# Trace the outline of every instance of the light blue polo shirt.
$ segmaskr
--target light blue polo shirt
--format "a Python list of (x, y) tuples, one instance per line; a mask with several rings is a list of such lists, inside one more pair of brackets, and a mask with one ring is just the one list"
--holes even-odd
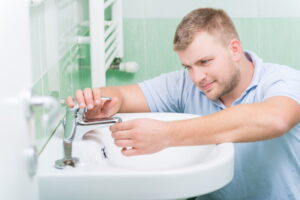
[[(300, 200), (300, 123), (282, 136), (272, 139), (262, 141), (247, 143), (235, 143), (235, 172), (233, 180), (226, 186), (217, 191), (201, 197), (200, 199), (237, 200)], [(147, 100), (149, 106), (152, 112), (171, 112), (188, 113), (200, 115), (206, 115), (217, 112), (225, 108), (221, 101), (213, 101), (208, 99), (205, 94), (196, 87), (190, 79), (186, 70), (181, 70), (161, 75), (161, 76), (143, 82), (139, 84)], [(242, 93), (240, 97), (233, 102), (233, 105), (261, 102), (270, 97), (275, 96), (287, 96), (294, 100), (300, 104), (300, 71), (294, 69), (286, 66), (268, 63), (264, 63), (258, 56), (251, 52), (245, 52), (248, 59), (252, 61), (255, 67), (254, 75), (251, 83), (247, 89)]]

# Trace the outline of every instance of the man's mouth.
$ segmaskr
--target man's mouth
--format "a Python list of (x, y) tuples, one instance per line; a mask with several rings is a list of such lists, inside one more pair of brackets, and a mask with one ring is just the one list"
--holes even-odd
[(199, 84), (200, 89), (204, 91), (208, 91), (212, 86), (215, 81), (212, 81), (212, 82), (200, 85)]

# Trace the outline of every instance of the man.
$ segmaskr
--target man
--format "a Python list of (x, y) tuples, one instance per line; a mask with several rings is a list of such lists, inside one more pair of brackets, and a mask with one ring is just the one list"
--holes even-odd
[[(264, 62), (256, 55), (248, 51), (244, 52), (238, 35), (232, 22), (224, 11), (210, 8), (203, 8), (192, 11), (182, 20), (177, 29), (174, 40), (174, 49), (178, 55), (185, 69), (160, 76), (136, 85), (79, 90), (76, 93), (76, 100), (82, 108), (87, 106), (89, 110), (86, 114), (87, 118), (107, 117), (119, 112), (181, 112), (199, 114), (203, 117), (172, 122), (165, 122), (147, 119), (139, 119), (117, 124), (111, 127), (112, 135), (117, 146), (122, 147), (122, 153), (126, 156), (154, 153), (170, 146), (215, 144), (234, 141), (236, 150), (235, 161), (235, 175), (233, 181), (220, 190), (203, 197), (205, 199), (239, 200), (288, 199), (300, 199), (300, 72), (288, 67)], [(101, 96), (109, 96), (113, 99), (105, 102), (99, 100)], [(71, 108), (74, 104), (72, 98), (68, 96), (67, 103)]]

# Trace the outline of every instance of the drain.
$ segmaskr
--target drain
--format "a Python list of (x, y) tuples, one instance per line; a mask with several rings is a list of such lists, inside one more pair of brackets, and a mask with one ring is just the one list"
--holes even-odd
[(106, 147), (102, 147), (101, 149), (101, 153), (103, 158), (106, 159), (108, 158), (107, 155), (105, 148)]

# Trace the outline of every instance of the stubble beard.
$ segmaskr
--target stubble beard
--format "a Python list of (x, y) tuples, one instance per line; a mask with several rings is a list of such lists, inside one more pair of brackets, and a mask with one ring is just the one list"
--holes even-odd
[(236, 70), (229, 79), (221, 82), (221, 83), (217, 81), (217, 84), (222, 84), (221, 86), (219, 85), (219, 88), (215, 88), (215, 90), (210, 91), (206, 93), (206, 95), (209, 99), (213, 100), (217, 100), (221, 98), (223, 96), (229, 93), (235, 89), (238, 84), (240, 80), (241, 75), (239, 70)]

